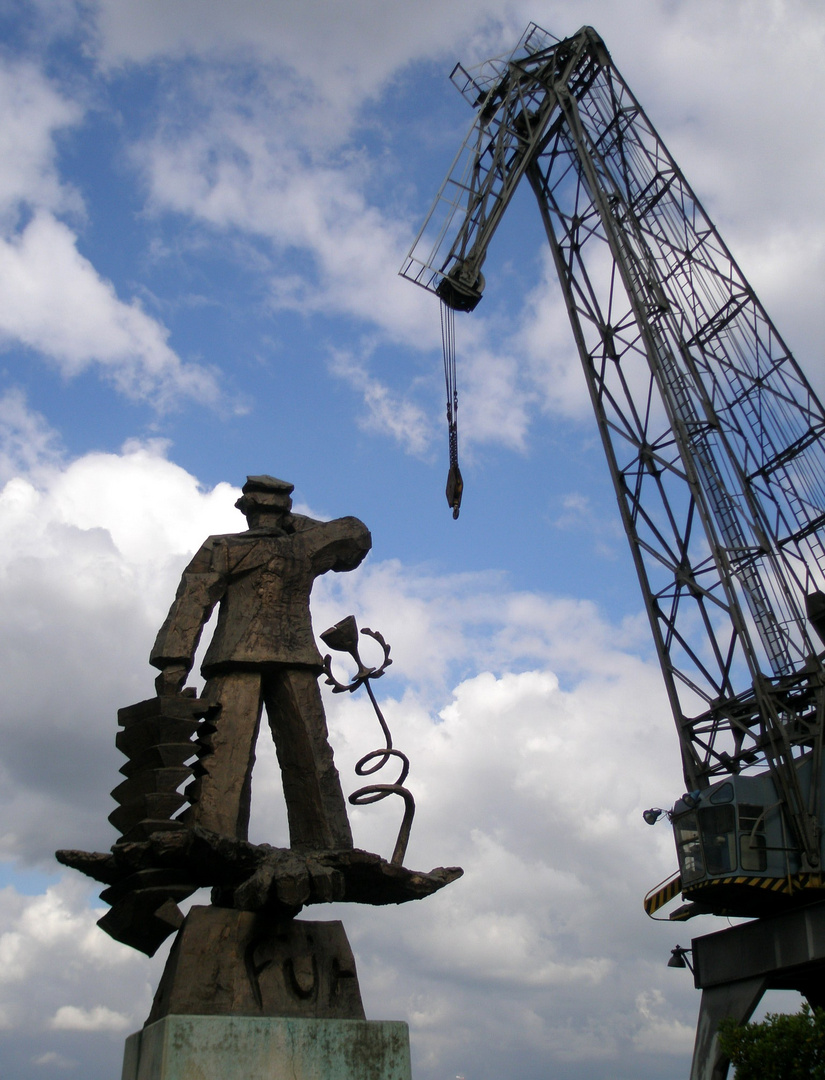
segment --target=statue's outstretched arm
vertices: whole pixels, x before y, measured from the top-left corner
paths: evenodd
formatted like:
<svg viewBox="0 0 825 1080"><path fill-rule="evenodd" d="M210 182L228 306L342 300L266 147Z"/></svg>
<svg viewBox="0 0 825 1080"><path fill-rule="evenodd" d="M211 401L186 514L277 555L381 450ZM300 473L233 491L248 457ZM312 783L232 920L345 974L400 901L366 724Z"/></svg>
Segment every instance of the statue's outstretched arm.
<svg viewBox="0 0 825 1080"><path fill-rule="evenodd" d="M358 518L350 516L337 519L327 522L319 522L313 530L313 540L317 545L312 550L312 562L316 576L331 570L337 572L353 570L361 563L371 548L372 544L371 534L365 525Z"/></svg>

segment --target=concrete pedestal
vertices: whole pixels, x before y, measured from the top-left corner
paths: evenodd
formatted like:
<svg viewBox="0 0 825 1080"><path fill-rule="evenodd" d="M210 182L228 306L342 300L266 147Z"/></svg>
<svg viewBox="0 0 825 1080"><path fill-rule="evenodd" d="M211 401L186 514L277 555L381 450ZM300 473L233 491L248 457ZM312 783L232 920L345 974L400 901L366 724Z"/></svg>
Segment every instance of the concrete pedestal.
<svg viewBox="0 0 825 1080"><path fill-rule="evenodd" d="M409 1037L406 1022L262 1017L169 1015L129 1037L126 1042L122 1080L310 1080L411 1080Z"/></svg>

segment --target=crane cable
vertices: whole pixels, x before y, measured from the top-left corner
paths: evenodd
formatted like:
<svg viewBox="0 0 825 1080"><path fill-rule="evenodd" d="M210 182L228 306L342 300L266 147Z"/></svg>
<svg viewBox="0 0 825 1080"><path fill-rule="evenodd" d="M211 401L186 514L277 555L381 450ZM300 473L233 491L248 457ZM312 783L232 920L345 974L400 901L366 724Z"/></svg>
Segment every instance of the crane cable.
<svg viewBox="0 0 825 1080"><path fill-rule="evenodd" d="M463 481L458 463L458 434L457 423L458 401L456 377L454 318L454 310L441 300L441 327L445 378L447 397L446 411L448 424L449 458L450 463L446 488L447 501L453 512L453 518L458 519L463 490Z"/></svg>

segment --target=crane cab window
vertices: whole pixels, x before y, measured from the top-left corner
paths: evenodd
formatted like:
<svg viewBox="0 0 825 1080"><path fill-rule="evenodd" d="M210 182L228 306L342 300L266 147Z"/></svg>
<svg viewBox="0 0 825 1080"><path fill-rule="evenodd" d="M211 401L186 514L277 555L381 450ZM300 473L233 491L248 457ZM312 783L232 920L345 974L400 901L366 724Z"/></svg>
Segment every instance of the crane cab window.
<svg viewBox="0 0 825 1080"><path fill-rule="evenodd" d="M699 823L707 873L711 875L727 873L736 868L736 852L735 813L732 805L707 806L699 810Z"/></svg>
<svg viewBox="0 0 825 1080"><path fill-rule="evenodd" d="M765 829L765 806L739 804L739 839L741 866L744 871L758 872L765 871L767 867L767 859Z"/></svg>
<svg viewBox="0 0 825 1080"><path fill-rule="evenodd" d="M734 789L731 783L727 781L710 794L710 802L715 805L730 803L734 801Z"/></svg>
<svg viewBox="0 0 825 1080"><path fill-rule="evenodd" d="M688 882L710 875L719 875L735 871L737 863L736 840L736 817L733 805L705 806L694 813L685 814L673 821L677 844L677 849L683 881Z"/></svg>
<svg viewBox="0 0 825 1080"><path fill-rule="evenodd" d="M679 864L683 881L688 882L704 876L704 863L699 835L697 814L692 813L681 816L673 822L676 839Z"/></svg>

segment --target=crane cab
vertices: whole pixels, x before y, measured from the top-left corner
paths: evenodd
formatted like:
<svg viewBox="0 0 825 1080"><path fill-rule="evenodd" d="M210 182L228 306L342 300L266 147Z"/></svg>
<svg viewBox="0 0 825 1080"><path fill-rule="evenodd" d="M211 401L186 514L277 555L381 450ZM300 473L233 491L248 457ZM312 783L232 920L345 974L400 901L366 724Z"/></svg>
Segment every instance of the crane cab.
<svg viewBox="0 0 825 1080"><path fill-rule="evenodd" d="M773 777L768 773L751 776L731 776L703 790L687 794L677 801L670 814L676 845L682 896L693 904L693 914L709 913L745 916L760 916L797 904L819 899L825 894L825 880L821 874L803 870L801 856L785 817ZM799 777L803 791L810 788L810 763L802 760L799 767Z"/></svg>

